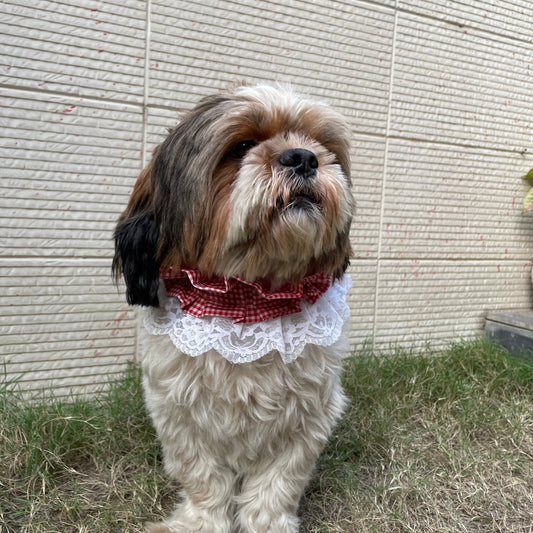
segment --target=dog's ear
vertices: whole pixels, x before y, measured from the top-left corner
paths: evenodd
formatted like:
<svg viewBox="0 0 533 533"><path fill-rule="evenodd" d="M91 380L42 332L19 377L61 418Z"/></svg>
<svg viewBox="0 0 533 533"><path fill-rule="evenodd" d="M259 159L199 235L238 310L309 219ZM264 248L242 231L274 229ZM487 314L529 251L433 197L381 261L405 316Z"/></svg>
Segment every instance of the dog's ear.
<svg viewBox="0 0 533 533"><path fill-rule="evenodd" d="M157 259L157 251L159 236L159 230L152 212L148 211L118 222L114 235L115 243L115 254L112 267L113 272L117 277L122 273L126 286L126 295L129 305L158 306L159 266Z"/></svg>
<svg viewBox="0 0 533 533"><path fill-rule="evenodd" d="M127 207L120 217L114 234L115 248L115 253L112 265L112 272L116 279L122 274L126 285L126 295L129 305L158 306L159 266L158 256L159 236L159 226L155 218L152 204L154 195L154 182L152 170L152 162L140 173Z"/></svg>

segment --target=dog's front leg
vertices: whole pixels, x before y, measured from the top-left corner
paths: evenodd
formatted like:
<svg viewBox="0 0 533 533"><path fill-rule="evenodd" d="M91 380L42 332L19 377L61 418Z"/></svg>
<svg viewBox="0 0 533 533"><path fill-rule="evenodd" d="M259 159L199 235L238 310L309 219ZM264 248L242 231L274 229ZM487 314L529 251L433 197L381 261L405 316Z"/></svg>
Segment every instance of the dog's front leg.
<svg viewBox="0 0 533 533"><path fill-rule="evenodd" d="M311 443L305 443L296 436L294 440L287 444L276 457L266 458L259 463L254 465L254 470L246 475L243 479L241 492L237 498L238 509L237 517L241 533L297 533L299 529L299 520L296 514L300 498L311 475L315 463L323 446L323 442L316 441Z"/></svg>
<svg viewBox="0 0 533 533"><path fill-rule="evenodd" d="M216 418L206 417L205 413L210 413L211 403L207 397L205 406L199 396L191 407L179 394L180 387L174 380L161 378L152 367L151 372L146 366L144 383L147 405L162 446L164 467L169 476L181 483L183 500L172 514L161 523L148 525L147 531L151 533L231 533L231 526L237 479L235 472L227 464L225 457L223 435L216 433ZM155 368L159 372L162 366L166 376L172 374L162 363Z"/></svg>
<svg viewBox="0 0 533 533"><path fill-rule="evenodd" d="M181 464L179 473L172 472L174 465L170 465L167 458L166 470L180 481L183 487L182 494L183 500L169 517L159 524L147 524L148 533L231 533L231 519L233 500L235 476L229 469L225 469L215 466L210 475L205 474L206 461L201 465L192 463L188 463L185 467Z"/></svg>

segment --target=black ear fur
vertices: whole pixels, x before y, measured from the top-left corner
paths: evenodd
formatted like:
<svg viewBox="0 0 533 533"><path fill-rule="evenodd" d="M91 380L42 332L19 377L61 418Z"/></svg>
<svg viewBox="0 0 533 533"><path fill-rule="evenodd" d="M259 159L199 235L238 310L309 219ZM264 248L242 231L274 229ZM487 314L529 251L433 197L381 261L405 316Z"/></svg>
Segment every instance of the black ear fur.
<svg viewBox="0 0 533 533"><path fill-rule="evenodd" d="M159 228L151 211L147 211L118 222L114 235L115 245L115 254L112 266L113 273L117 278L122 272L127 289L126 294L127 300L130 305L152 306L159 306L158 294L159 278L159 263L157 259L157 250L159 238Z"/></svg>

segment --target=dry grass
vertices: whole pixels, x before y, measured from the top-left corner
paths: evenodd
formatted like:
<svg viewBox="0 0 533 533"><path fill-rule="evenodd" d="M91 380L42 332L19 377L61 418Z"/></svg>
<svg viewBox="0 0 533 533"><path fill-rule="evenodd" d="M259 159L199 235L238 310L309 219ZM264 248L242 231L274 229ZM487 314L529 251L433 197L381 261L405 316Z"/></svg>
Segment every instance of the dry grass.
<svg viewBox="0 0 533 533"><path fill-rule="evenodd" d="M337 441L333 440L326 452L305 504L310 513L305 527L308 532L436 532L533 532L533 364L511 358L501 349L480 341L455 345L439 356L430 353L416 357L401 351L380 357L363 356L351 360L346 373L346 385L352 399L352 405L338 432Z"/></svg>
<svg viewBox="0 0 533 533"><path fill-rule="evenodd" d="M353 403L322 457L301 505L304 532L329 532L399 532L533 532L533 364L509 358L504 351L481 341L458 344L441 354L428 353L416 356L400 351L378 356L359 354L347 362L345 384ZM110 392L94 401L46 402L29 407L8 392L0 396L0 533L140 532L144 521L166 515L173 505L177 488L168 482L160 467L159 449L143 408L138 373L134 368Z"/></svg>

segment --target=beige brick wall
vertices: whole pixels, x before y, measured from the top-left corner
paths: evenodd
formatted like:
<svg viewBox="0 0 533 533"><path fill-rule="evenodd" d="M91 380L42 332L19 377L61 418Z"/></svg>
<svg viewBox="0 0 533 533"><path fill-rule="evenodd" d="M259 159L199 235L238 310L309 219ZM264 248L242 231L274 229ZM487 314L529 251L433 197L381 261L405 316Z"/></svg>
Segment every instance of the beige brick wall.
<svg viewBox="0 0 533 533"><path fill-rule="evenodd" d="M1 147L0 244L0 362L4 363L4 379L30 391L53 389L56 395L93 391L122 370L136 350L136 316L113 286L109 275L114 221L126 202L137 173L167 129L200 97L237 80L290 82L301 92L325 100L345 114L352 128L354 189L358 207L353 233L354 245L351 338L356 348L369 341L378 349L399 343L410 346L428 342L436 346L480 334L487 310L531 307L530 273L533 256L533 217L520 212L525 187L519 177L533 166L532 118L533 6L529 0L495 1L378 0L174 1L107 0L5 1L0 9L0 28L3 43L0 64Z"/></svg>

